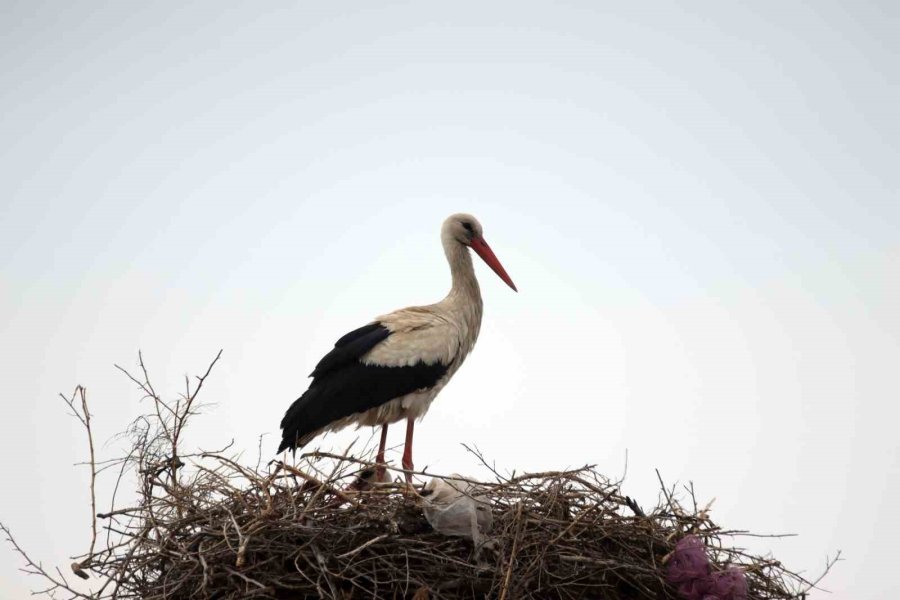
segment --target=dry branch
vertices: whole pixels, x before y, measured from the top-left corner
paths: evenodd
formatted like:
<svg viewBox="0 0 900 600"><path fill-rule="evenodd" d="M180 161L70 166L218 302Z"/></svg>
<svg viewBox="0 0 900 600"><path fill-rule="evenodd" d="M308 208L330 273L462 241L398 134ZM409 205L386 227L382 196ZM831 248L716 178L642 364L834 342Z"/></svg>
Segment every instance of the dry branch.
<svg viewBox="0 0 900 600"><path fill-rule="evenodd" d="M715 570L738 565L747 576L751 599L800 599L815 585L770 558L753 556L734 544L744 532L723 530L710 519L708 506L699 509L691 486L680 495L661 481L659 505L649 511L621 492L621 481L610 481L590 466L572 470L503 476L475 450L470 450L494 475L493 482L481 482L495 523L484 544L435 532L422 514L422 497L399 485L365 485L372 463L364 458L316 452L301 455L292 465L276 461L251 467L219 452L184 453L179 447L188 418L194 414L197 395L221 353L200 378L176 401L164 402L154 390L141 357L141 378L127 374L154 406L149 414L133 422L128 434L134 443L125 456L99 463L119 467L119 479L129 472L138 490L130 506L112 502L108 511L98 514L94 489L98 473L86 393L80 386L66 402L87 432L90 448L92 532L89 550L71 565L76 575L91 575L92 592L71 585L59 569L49 571L30 558L1 523L3 531L26 562L26 570L48 581L50 593L63 591L73 598L140 598L145 600L191 598L501 598L676 599L675 591L665 583L665 564L677 541L689 533L706 542ZM108 534L98 543L97 518Z"/></svg>

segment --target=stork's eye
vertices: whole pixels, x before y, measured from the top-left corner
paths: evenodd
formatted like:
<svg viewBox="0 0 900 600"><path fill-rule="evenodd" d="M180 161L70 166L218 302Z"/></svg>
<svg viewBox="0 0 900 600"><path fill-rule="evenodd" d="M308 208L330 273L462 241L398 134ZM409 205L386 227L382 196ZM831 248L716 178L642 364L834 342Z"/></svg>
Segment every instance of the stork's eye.
<svg viewBox="0 0 900 600"><path fill-rule="evenodd" d="M473 232L473 227L471 223L469 222L463 222L462 224L465 229L469 232Z"/></svg>

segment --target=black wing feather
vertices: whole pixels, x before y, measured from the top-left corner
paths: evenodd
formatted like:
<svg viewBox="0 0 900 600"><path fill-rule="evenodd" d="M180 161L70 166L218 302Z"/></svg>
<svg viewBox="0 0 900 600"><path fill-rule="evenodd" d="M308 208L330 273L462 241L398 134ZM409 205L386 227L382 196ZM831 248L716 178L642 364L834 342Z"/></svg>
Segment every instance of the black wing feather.
<svg viewBox="0 0 900 600"><path fill-rule="evenodd" d="M359 359L379 343L391 335L391 331L379 323L372 323L348 333L337 341L335 348L320 360L312 374L313 380L308 390L290 406L281 422L282 439L278 452L301 447L303 438L342 418L371 409L400 396L435 385L447 371L448 365L419 363L411 366L393 367L363 364Z"/></svg>
<svg viewBox="0 0 900 600"><path fill-rule="evenodd" d="M349 363L357 360L376 345L391 335L391 331L377 322L357 329L341 337L336 343L334 348L319 361L310 377L319 378L325 374Z"/></svg>

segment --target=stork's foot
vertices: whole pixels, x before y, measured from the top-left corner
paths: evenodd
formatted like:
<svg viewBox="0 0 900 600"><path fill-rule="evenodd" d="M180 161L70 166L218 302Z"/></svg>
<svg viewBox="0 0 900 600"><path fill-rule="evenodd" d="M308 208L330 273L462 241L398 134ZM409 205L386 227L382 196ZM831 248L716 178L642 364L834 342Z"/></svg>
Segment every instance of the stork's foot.
<svg viewBox="0 0 900 600"><path fill-rule="evenodd" d="M410 461L405 456L402 465L404 472L404 478L405 480L403 490L404 495L409 497L416 498L421 497L415 486L413 476L414 466L411 460Z"/></svg>
<svg viewBox="0 0 900 600"><path fill-rule="evenodd" d="M405 479L408 487L412 487L413 483L413 475L414 467L412 458L413 448L413 432L415 419L411 417L407 419L407 425L406 438L404 446L404 451L401 462L403 468L405 472Z"/></svg>
<svg viewBox="0 0 900 600"><path fill-rule="evenodd" d="M417 501L422 498L422 497L419 491L411 481L407 481L399 485L400 493L408 500Z"/></svg>
<svg viewBox="0 0 900 600"><path fill-rule="evenodd" d="M407 485L413 485L413 475L414 467L411 461L407 462L405 459L402 463L402 467L404 472L405 481Z"/></svg>

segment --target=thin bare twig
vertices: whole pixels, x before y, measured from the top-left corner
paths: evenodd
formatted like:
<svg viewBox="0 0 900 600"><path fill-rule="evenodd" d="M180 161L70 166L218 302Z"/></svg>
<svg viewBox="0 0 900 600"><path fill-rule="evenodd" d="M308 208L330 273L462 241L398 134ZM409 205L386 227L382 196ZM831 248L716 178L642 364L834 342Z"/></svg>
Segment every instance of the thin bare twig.
<svg viewBox="0 0 900 600"><path fill-rule="evenodd" d="M441 525L432 526L423 513L423 504L436 501L394 484L357 485L360 473L373 468L372 449L351 457L352 445L341 454L316 451L301 454L294 463L262 462L262 437L255 466L226 453L232 444L211 452L186 447L185 429L197 413L200 391L221 355L221 351L201 376L187 380L178 400L163 401L151 383L143 357L139 355L140 374L129 377L153 406L127 429L131 447L120 457L97 461L86 393L80 386L66 403L89 435L92 530L89 551L72 569L91 574L100 587L88 593L73 588L60 569L45 569L25 553L2 523L0 527L25 562L25 571L46 580L48 594L64 592L73 598L165 600L194 598L357 597L487 597L507 600L517 597L551 598L614 597L617 590L633 600L676 600L675 591L665 582L667 560L681 536L692 532L704 541L714 570L738 565L748 581L750 597L761 600L801 599L822 580L808 581L770 557L757 557L735 545L734 539L753 533L723 529L711 520L711 504L698 501L693 486L667 486L658 472L661 493L655 508L644 509L621 491L622 478L611 482L591 465L564 470L502 474L474 445L465 447L495 478L486 482L419 471L416 475L449 481L454 486L472 486L462 494L491 516L493 526L477 544L463 535L445 535ZM98 514L95 488L100 466L119 466L115 489L124 481L135 483L135 496L120 502L115 493L107 511ZM841 554L825 563L826 574Z"/></svg>

